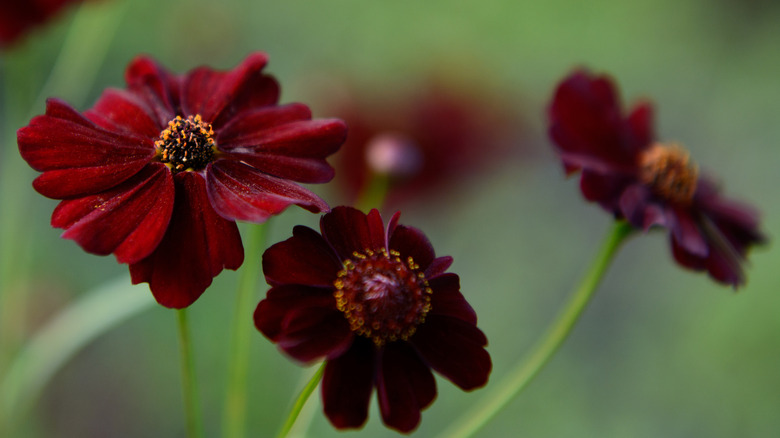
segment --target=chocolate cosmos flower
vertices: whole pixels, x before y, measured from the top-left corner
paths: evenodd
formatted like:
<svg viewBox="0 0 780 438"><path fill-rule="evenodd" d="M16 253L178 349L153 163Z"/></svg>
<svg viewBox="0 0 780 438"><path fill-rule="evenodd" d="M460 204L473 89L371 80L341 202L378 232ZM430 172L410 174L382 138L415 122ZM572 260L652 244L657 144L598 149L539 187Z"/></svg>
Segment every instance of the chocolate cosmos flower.
<svg viewBox="0 0 780 438"><path fill-rule="evenodd" d="M432 79L413 93L394 94L390 97L378 98L377 93L352 97L348 93L334 104L332 112L345 120L350 128L350 134L338 154L334 157L337 175L334 181L352 203L369 182L373 173L387 174L391 183L387 199L389 205L398 205L406 201L423 199L427 202L438 197L443 192L509 159L513 159L521 126L519 111L501 98L440 84L445 81Z"/></svg>
<svg viewBox="0 0 780 438"><path fill-rule="evenodd" d="M31 28L37 25L44 23L57 13L61 8L70 3L79 3L81 0L2 0L0 3L0 46L10 45L16 41Z"/></svg>
<svg viewBox="0 0 780 438"><path fill-rule="evenodd" d="M52 225L66 230L62 237L73 239L89 253L104 255L113 253L120 263L129 263L133 283L148 282L157 301L166 307L183 308L194 302L223 268L237 269L243 261L243 249L235 220L261 222L294 204L316 213L329 208L318 196L292 182L321 183L329 181L335 173L324 159L336 151L346 136L346 127L340 120L312 120L308 107L301 104L277 105L279 86L273 78L262 73L268 57L255 52L231 72L221 72L202 67L180 76L173 75L148 57L136 58L126 70L127 90L107 89L93 108L82 115L60 100L49 99L45 115L36 117L17 133L21 156L36 170L43 172L32 185L42 195L62 201L53 212Z"/></svg>
<svg viewBox="0 0 780 438"><path fill-rule="evenodd" d="M653 109L649 102L639 102L627 116L623 114L617 90L609 77L592 75L586 71L576 71L558 86L549 111L551 136L556 145L568 174L581 170L580 188L586 199L596 202L619 218L624 218L636 227L646 230L655 225L666 227L669 231L673 255L680 265L696 270L707 270L712 278L723 283L739 286L745 282L742 264L749 248L766 240L758 229L757 213L747 206L722 197L717 186L709 179L699 174L698 168L690 159L688 153L677 144L656 142L653 130Z"/></svg>
<svg viewBox="0 0 780 438"><path fill-rule="evenodd" d="M432 368L466 391L486 385L491 366L484 335L476 326L476 315L459 291L459 276L445 272L452 262L451 256L436 258L428 239L417 229L398 225L399 212L394 215L385 229L377 209L367 215L350 207L338 207L322 217L320 224L322 235L307 227L295 227L292 238L268 248L262 260L266 279L272 287L256 309L254 317L257 328L289 355L301 362L310 362L323 358L327 360L322 383L322 398L325 412L333 425L339 428L355 428L364 424L373 387L377 389L380 410L385 424L402 432L409 432L419 424L421 411L435 399L436 389Z"/></svg>

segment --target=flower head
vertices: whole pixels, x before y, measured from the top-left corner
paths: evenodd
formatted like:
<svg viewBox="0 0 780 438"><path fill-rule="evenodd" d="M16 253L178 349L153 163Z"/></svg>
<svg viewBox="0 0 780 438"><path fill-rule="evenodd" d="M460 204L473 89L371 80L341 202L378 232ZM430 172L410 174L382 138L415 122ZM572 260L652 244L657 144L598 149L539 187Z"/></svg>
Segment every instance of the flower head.
<svg viewBox="0 0 780 438"><path fill-rule="evenodd" d="M266 54L253 53L233 71L222 72L203 67L176 76L149 58L140 57L131 62L126 71L127 90L107 89L93 107L82 115L60 100L49 99L45 115L34 117L29 125L17 131L20 154L35 169L43 173L32 184L44 196L62 200L53 213L52 225L66 230L62 236L74 240L89 253L104 255L113 253L120 263L129 263L133 283L148 282L157 301L167 307L183 308L194 302L223 268L237 269L243 261L243 249L235 220L261 222L294 204L316 213L329 209L325 201L293 182L322 183L330 180L334 173L325 158L336 151L346 136L346 126L340 120L312 120L308 107L301 104L277 105L279 86L273 78L261 72L267 61Z"/></svg>
<svg viewBox="0 0 780 438"><path fill-rule="evenodd" d="M6 46L14 43L20 38L30 29L47 21L62 9L66 4L79 2L82 0L3 0L0 4L0 46Z"/></svg>
<svg viewBox="0 0 780 438"><path fill-rule="evenodd" d="M322 385L323 410L337 428L360 427L366 420L369 401L373 388L377 389L380 410L385 424L402 432L409 432L419 424L421 411L435 399L436 389L432 368L466 391L486 384L492 362L485 349L486 337L476 326L476 315L459 291L459 276L445 272L452 262L451 257L437 257L427 238L417 229L398 224L399 212L393 216L386 229L377 209L367 215L350 207L338 207L321 218L321 234L304 226L295 227L292 238L268 248L263 257L263 267L267 281L272 287L256 309L254 317L257 328L289 355L300 362L311 362L323 358L327 360Z"/></svg>
<svg viewBox="0 0 780 438"><path fill-rule="evenodd" d="M338 100L333 112L346 121L350 128L350 134L341 150L334 158L338 171L334 183L340 185L349 202L353 201L367 185L374 174L386 175L390 181L388 203L392 205L441 193L443 189L457 184L510 156L514 149L510 147L519 125L515 110L501 100L466 92L463 88L441 85L441 81L432 80L425 87L406 94L401 93L386 97L381 96L354 98L347 95Z"/></svg>
<svg viewBox="0 0 780 438"><path fill-rule="evenodd" d="M713 181L702 175L686 150L676 143L656 141L653 128L653 110L650 102L640 102L624 116L618 94L611 79L605 76L595 76L586 71L576 71L558 86L549 110L550 132L568 174L581 171L580 187L585 198L599 204L618 218L624 218L636 227L646 230L654 226L665 226L669 231L673 255L680 265L696 270L707 270L715 280L737 287L745 282L742 264L749 248L766 240L759 230L757 213L746 205L724 198Z"/></svg>

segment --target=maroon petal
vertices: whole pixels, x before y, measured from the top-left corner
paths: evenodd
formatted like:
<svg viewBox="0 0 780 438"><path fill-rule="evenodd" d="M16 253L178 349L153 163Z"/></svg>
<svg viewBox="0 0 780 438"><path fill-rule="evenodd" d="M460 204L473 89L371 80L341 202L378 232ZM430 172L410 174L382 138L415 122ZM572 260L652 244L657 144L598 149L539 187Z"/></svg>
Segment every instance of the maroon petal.
<svg viewBox="0 0 780 438"><path fill-rule="evenodd" d="M262 173L245 164L230 160L218 160L210 165L207 175L207 186L209 198L212 204L218 213L227 219L240 220L258 223L262 223L270 217L280 213L293 204L315 213L328 209L327 203L310 191L289 181Z"/></svg>
<svg viewBox="0 0 780 438"><path fill-rule="evenodd" d="M173 177L176 191L173 214L167 232L158 247L150 256L139 262L129 265L133 284L148 282L157 301L166 307L183 308L193 303L211 283L213 278L224 268L236 270L243 261L243 248L236 224L219 216L209 203L206 193L205 182L201 176L192 172L182 172Z"/></svg>
<svg viewBox="0 0 780 438"><path fill-rule="evenodd" d="M140 135L155 139L159 136L163 127L158 124L157 120L152 118L153 111L147 107L145 102L136 95L125 90L107 89L93 107L85 112L85 116L97 125L109 131Z"/></svg>
<svg viewBox="0 0 780 438"><path fill-rule="evenodd" d="M636 227L646 230L655 225L666 226L666 215L663 207L654 201L649 189L645 186L641 184L634 184L625 189L619 200L620 210L625 218Z"/></svg>
<svg viewBox="0 0 780 438"><path fill-rule="evenodd" d="M667 222L677 242L689 252L700 257L706 257L708 253L708 245L697 222L693 215L699 213L691 211L683 207L678 206L667 209Z"/></svg>
<svg viewBox="0 0 780 438"><path fill-rule="evenodd" d="M259 303L254 314L255 326L267 337L273 342L277 342L283 331L283 323L288 314L297 309L304 308L319 307L336 311L335 301L332 294L332 290L298 285L283 285L272 287L268 292L266 298Z"/></svg>
<svg viewBox="0 0 780 438"><path fill-rule="evenodd" d="M183 113L188 114L200 114L204 121L211 123L217 120L223 110L230 107L235 99L243 93L255 93L259 92L264 96L272 95L274 98L278 96L278 87L274 86L275 82L269 82L261 72L269 58L263 53L257 52L250 55L237 67L229 71L216 71L207 67L200 67L189 72L183 79L181 102ZM259 101L266 105L275 103L275 99L270 101L266 98ZM216 124L217 129L220 124Z"/></svg>
<svg viewBox="0 0 780 438"><path fill-rule="evenodd" d="M279 347L292 357L306 364L322 357L332 358L340 356L349 348L353 341L354 336L344 315L337 310L317 306L315 307L297 308L287 313L281 324L281 330L278 340Z"/></svg>
<svg viewBox="0 0 780 438"><path fill-rule="evenodd" d="M655 137L654 128L654 110L651 102L647 101L643 101L636 104L630 114L627 121L630 133L628 141L632 144L634 149L639 150L644 149L652 143Z"/></svg>
<svg viewBox="0 0 780 438"><path fill-rule="evenodd" d="M690 269L698 271L707 270L710 276L714 279L720 282L731 285L735 288L745 283L745 276L741 266L742 259L735 251L722 243L718 244L713 244L706 257L700 256L692 253L684 247L672 236L671 238L673 255L676 261L681 265Z"/></svg>
<svg viewBox="0 0 780 438"><path fill-rule="evenodd" d="M704 257L698 256L689 252L681 245L677 241L673 234L670 233L670 239L673 255L676 261L683 266L697 271L704 270L706 266L706 260Z"/></svg>
<svg viewBox="0 0 780 438"><path fill-rule="evenodd" d="M425 322L418 327L416 332L409 340L415 347L426 362L434 369L464 390L471 390L486 385L492 366L490 356L484 348L488 341L482 332L472 324L459 319L440 315L428 314Z"/></svg>
<svg viewBox="0 0 780 438"><path fill-rule="evenodd" d="M620 197L625 187L633 181L624 175L607 174L603 174L587 170L583 170L581 175L580 184L581 191L586 199L592 202L598 202L603 208L614 213L619 213L618 208Z"/></svg>
<svg viewBox="0 0 780 438"><path fill-rule="evenodd" d="M388 246L387 237L381 215L375 207L374 209L370 210L366 217L372 241L376 248L387 248Z"/></svg>
<svg viewBox="0 0 780 438"><path fill-rule="evenodd" d="M332 287L338 273L343 267L330 246L317 232L305 226L296 226L293 230L293 236L285 241L276 244L267 249L263 255L263 270L267 282L272 285L285 284L296 284L326 287Z"/></svg>
<svg viewBox="0 0 780 438"><path fill-rule="evenodd" d="M55 210L52 217L52 226L68 230L61 237L75 240L85 251L103 256L113 252L120 263L135 263L147 256L157 247L167 228L174 205L174 187L170 173L164 165L151 165L129 180L112 190L95 195L77 199L62 201Z"/></svg>
<svg viewBox="0 0 780 438"><path fill-rule="evenodd" d="M765 243L767 239L759 230L759 214L753 207L722 197L713 183L705 179L700 179L697 190L695 202L699 205L705 217L711 220L715 228L726 237L735 250L742 256L746 255L747 249L753 245Z"/></svg>
<svg viewBox="0 0 780 438"><path fill-rule="evenodd" d="M576 71L561 83L556 90L549 113L551 123L550 128L550 135L558 147L562 157L570 172L582 167L601 172L620 169L630 173L635 166L638 148L631 138L631 123L626 123L623 118L618 93L611 79L605 76L594 76L585 71ZM639 113L634 121L638 129L644 113Z"/></svg>
<svg viewBox="0 0 780 438"><path fill-rule="evenodd" d="M288 123L267 129L249 132L242 136L233 138L228 142L222 142L219 147L235 159L241 160L266 173L280 177L306 183L323 183L331 180L334 175L333 169L327 162L325 158L338 150L346 136L346 125L341 120L331 119L320 119Z"/></svg>
<svg viewBox="0 0 780 438"><path fill-rule="evenodd" d="M384 235L380 236L373 234L366 215L360 211L351 207L337 207L321 218L320 225L323 237L331 245L342 260L352 258L354 253L364 253L368 250L375 250L384 247Z"/></svg>
<svg viewBox="0 0 780 438"><path fill-rule="evenodd" d="M128 66L125 73L125 77L129 90L138 96L152 112L151 114L159 126L164 127L177 113L181 115L180 98L181 79L168 71L151 58L142 56L134 59Z"/></svg>
<svg viewBox="0 0 780 438"><path fill-rule="evenodd" d="M247 138L253 133L270 129L278 126L301 121L309 121L311 117L311 111L306 105L298 103L286 104L288 105L259 107L239 113L217 131L215 140L221 149L228 150L245 145L249 142Z"/></svg>
<svg viewBox="0 0 780 438"><path fill-rule="evenodd" d="M476 325L477 317L475 312L462 295L460 291L459 277L455 274L447 273L429 281L429 284L433 292L431 298L431 315L439 315L452 317L460 319L473 325Z"/></svg>
<svg viewBox="0 0 780 438"><path fill-rule="evenodd" d="M141 170L155 154L152 140L136 136L109 132L97 126L63 102L55 99L48 99L46 114L32 119L29 125L18 131L19 152L32 168L44 173L35 180L34 187L40 193L50 198L59 199L95 194L115 186Z"/></svg>
<svg viewBox="0 0 780 438"><path fill-rule="evenodd" d="M428 238L419 230L415 228L402 225L398 225L389 239L389 248L399 252L404 260L408 257L412 257L415 263L419 265L421 271L426 271L435 258L435 252Z"/></svg>
<svg viewBox="0 0 780 438"><path fill-rule="evenodd" d="M736 288L745 283L745 275L741 265L742 259L736 256L736 252L730 251L712 250L706 262L706 268L710 276L714 279L722 283L729 284Z"/></svg>
<svg viewBox="0 0 780 438"><path fill-rule="evenodd" d="M436 397L436 386L434 378L428 367L419 357L417 353L404 342L394 342L386 345L379 356L376 380L379 405L383 420L386 425L403 433L409 433L417 427L420 421L420 411L429 405Z"/></svg>
<svg viewBox="0 0 780 438"><path fill-rule="evenodd" d="M429 267L425 270L424 274L426 279L431 280L437 277L442 274L451 266L453 262L453 258L450 256L442 256L434 259Z"/></svg>
<svg viewBox="0 0 780 438"><path fill-rule="evenodd" d="M371 341L357 336L352 346L344 355L328 360L324 372L321 387L324 412L332 424L338 429L362 427L367 418L369 401L373 387L373 382L375 367L375 360L374 347Z"/></svg>

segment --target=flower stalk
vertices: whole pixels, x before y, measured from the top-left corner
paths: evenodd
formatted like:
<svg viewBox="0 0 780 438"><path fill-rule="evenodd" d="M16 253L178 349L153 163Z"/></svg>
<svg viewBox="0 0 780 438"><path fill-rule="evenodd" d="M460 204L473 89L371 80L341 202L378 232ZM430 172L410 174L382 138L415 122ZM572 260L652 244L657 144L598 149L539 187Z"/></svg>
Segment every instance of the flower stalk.
<svg viewBox="0 0 780 438"><path fill-rule="evenodd" d="M200 411L199 393L197 386L191 340L189 330L189 325L187 315L187 308L177 310L177 315L181 360L182 382L183 397L185 413L187 434L188 438L204 438L202 418Z"/></svg>
<svg viewBox="0 0 780 438"><path fill-rule="evenodd" d="M500 382L493 384L494 390L483 399L484 403L465 415L458 421L454 423L439 436L443 438L467 438L472 436L485 425L509 402L522 392L525 388L550 360L569 335L595 291L620 245L635 229L626 221L616 221L582 281L552 324L524 361L519 362L517 366Z"/></svg>
<svg viewBox="0 0 780 438"><path fill-rule="evenodd" d="M306 385L301 391L297 399L296 399L286 420L276 438L286 438L293 427L301 411L311 395L318 385L322 378L326 363L324 360Z"/></svg>
<svg viewBox="0 0 780 438"><path fill-rule="evenodd" d="M245 436L245 430L247 403L247 378L249 362L249 345L253 330L251 320L257 298L256 296L257 283L260 276L261 254L265 244L267 232L267 224L251 225L249 231L250 235L247 241L244 265L239 281L230 344L228 377L223 417L223 438L239 438Z"/></svg>

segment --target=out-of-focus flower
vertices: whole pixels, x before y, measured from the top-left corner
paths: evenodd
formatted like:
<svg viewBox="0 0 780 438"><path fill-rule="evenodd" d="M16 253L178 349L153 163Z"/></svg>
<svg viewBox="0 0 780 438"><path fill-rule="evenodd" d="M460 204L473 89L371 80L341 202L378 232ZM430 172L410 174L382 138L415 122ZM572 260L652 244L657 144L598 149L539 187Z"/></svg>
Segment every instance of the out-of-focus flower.
<svg viewBox="0 0 780 438"><path fill-rule="evenodd" d="M52 225L66 230L62 236L74 240L88 252L101 255L114 254L120 263L129 263L133 283L148 282L157 301L166 307L183 308L194 302L223 268L237 269L243 261L243 249L235 220L262 222L293 204L314 212L327 211L328 205L316 195L293 182L324 183L332 179L334 172L325 159L339 148L346 135L346 126L339 120L312 120L308 107L302 104L277 105L280 88L273 77L261 73L268 56L255 52L232 71L222 72L203 67L175 76L149 58L140 57L131 62L126 71L127 90L107 89L93 107L82 115L60 100L49 99L45 115L36 117L17 133L21 156L37 171L43 172L32 185L42 195L62 201L53 212Z"/></svg>
<svg viewBox="0 0 780 438"><path fill-rule="evenodd" d="M389 176L390 184L387 201L390 206L414 199L426 199L480 174L492 165L504 161L518 150L518 139L522 124L517 110L501 99L479 94L475 91L460 89L432 80L413 92L398 93L382 97L378 92L353 96L348 91L339 99L332 99L329 111L346 121L351 132L340 152L336 155L334 164L338 170L334 183L340 187L348 202L354 201L366 187L373 174Z"/></svg>
<svg viewBox="0 0 780 438"><path fill-rule="evenodd" d="M488 341L476 325L476 315L459 291L459 276L445 272L452 262L451 257L437 257L427 238L417 229L398 224L399 212L393 216L386 229L377 209L367 215L351 207L338 207L320 219L321 235L306 226L295 227L291 238L268 249L263 256L263 267L267 281L272 287L256 309L254 317L257 328L289 355L300 362L310 362L323 358L327 360L322 383L322 398L325 412L332 424L339 428L360 427L366 421L369 401L373 388L377 388L380 411L386 426L408 433L418 425L421 411L435 399L436 389L432 368L466 391L486 384L491 368L490 357L484 348Z"/></svg>
<svg viewBox="0 0 780 438"><path fill-rule="evenodd" d="M56 14L66 5L72 3L80 3L82 0L2 0L0 3L0 47L4 47L14 43L33 27L40 25L51 19Z"/></svg>
<svg viewBox="0 0 780 438"><path fill-rule="evenodd" d="M636 227L646 230L654 226L665 226L669 231L673 255L680 265L696 270L707 270L714 280L737 287L745 282L742 264L750 246L764 242L765 238L758 229L757 213L746 205L722 197L717 186L707 177L700 175L698 167L679 144L656 142L653 127L653 109L648 101L639 102L627 115L623 114L617 90L609 77L593 75L582 69L573 73L558 86L549 110L550 132L568 174L581 171L580 187L585 198L599 204L618 218L624 218Z"/></svg>

